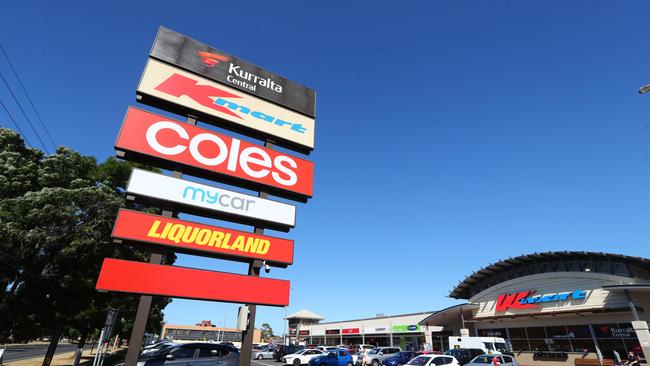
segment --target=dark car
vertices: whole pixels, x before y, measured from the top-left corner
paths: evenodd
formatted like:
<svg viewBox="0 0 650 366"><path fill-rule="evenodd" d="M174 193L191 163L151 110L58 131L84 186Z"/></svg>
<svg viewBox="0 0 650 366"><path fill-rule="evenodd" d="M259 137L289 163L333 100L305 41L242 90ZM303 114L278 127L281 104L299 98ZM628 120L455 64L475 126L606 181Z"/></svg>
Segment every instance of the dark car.
<svg viewBox="0 0 650 366"><path fill-rule="evenodd" d="M308 366L353 366L352 361L352 357L349 351L346 349L340 348L342 349L337 349L330 352L321 356L314 357L309 361Z"/></svg>
<svg viewBox="0 0 650 366"><path fill-rule="evenodd" d="M273 357L277 362L281 361L283 356L290 354L292 354L304 348L304 347L292 345L284 346L286 345L280 345L280 347L274 352Z"/></svg>
<svg viewBox="0 0 650 366"><path fill-rule="evenodd" d="M143 352L138 359L139 366L213 366L218 363L221 366L239 366L240 353L235 347L224 345L208 343L187 343L185 344L176 344L170 347L155 349L149 352Z"/></svg>
<svg viewBox="0 0 650 366"><path fill-rule="evenodd" d="M385 366L396 366L405 365L409 361L418 355L418 352L410 351L400 351L390 357L383 360L381 364Z"/></svg>
<svg viewBox="0 0 650 366"><path fill-rule="evenodd" d="M454 356L460 365L464 365L468 363L476 357L485 353L482 349L468 348L461 348L457 349L450 349L443 354L447 355Z"/></svg>

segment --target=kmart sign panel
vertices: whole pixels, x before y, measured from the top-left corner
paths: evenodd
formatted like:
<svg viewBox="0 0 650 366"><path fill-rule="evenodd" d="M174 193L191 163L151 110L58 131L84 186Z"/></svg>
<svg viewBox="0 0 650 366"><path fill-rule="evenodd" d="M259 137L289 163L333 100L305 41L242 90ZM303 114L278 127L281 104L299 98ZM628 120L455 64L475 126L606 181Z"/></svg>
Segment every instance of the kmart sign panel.
<svg viewBox="0 0 650 366"><path fill-rule="evenodd" d="M153 59L149 59L136 92L141 102L182 114L194 114L207 122L256 137L273 139L278 144L303 152L309 152L314 148L315 124L314 119L235 89Z"/></svg>

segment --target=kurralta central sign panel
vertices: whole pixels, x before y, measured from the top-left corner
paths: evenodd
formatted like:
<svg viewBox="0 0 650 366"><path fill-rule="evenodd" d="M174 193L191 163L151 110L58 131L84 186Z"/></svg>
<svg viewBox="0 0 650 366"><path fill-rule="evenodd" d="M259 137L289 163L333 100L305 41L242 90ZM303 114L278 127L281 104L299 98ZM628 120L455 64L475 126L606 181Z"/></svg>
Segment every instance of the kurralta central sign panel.
<svg viewBox="0 0 650 366"><path fill-rule="evenodd" d="M210 213L211 216L220 214L226 218L243 223L249 223L281 229L287 229L295 226L295 206L202 184L151 172L139 169L133 169L131 176L126 189L128 193L140 197L180 204L192 213L197 210Z"/></svg>
<svg viewBox="0 0 650 366"><path fill-rule="evenodd" d="M315 123L314 119L213 81L153 59L149 59L137 90L142 102L183 114L194 114L208 122L230 129L247 133L256 137L266 137L274 139L279 144L305 152L311 151L314 146L314 137Z"/></svg>
<svg viewBox="0 0 650 366"><path fill-rule="evenodd" d="M278 306L287 306L289 301L290 281L281 280L195 269L105 258L96 285L97 290L144 294L182 298Z"/></svg>
<svg viewBox="0 0 650 366"><path fill-rule="evenodd" d="M169 169L173 169L180 164L205 178L225 176L232 179L237 183L244 182L256 188L269 187L282 196L312 197L313 182L313 163L281 152L264 148L254 144L208 130L173 120L163 116L135 108L129 108L115 146L116 150L143 156L146 162L154 158L158 166L162 165Z"/></svg>
<svg viewBox="0 0 650 366"><path fill-rule="evenodd" d="M167 247L179 252L235 260L249 261L253 259L265 260L270 264L285 266L292 264L293 260L293 241L285 239L255 234L209 225L128 210L122 209L118 213L111 237L131 242L135 242Z"/></svg>
<svg viewBox="0 0 650 366"><path fill-rule="evenodd" d="M315 94L313 90L222 51L164 27L161 27L156 37L150 56L249 93L268 100L315 118Z"/></svg>

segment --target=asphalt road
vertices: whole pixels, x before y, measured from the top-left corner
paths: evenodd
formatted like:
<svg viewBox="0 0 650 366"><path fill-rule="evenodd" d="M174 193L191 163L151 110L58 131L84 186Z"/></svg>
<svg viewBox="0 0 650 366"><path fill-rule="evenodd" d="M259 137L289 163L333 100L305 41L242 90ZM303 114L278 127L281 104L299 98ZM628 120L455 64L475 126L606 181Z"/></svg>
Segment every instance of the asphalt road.
<svg viewBox="0 0 650 366"><path fill-rule="evenodd" d="M5 352L3 359L3 365L10 362L35 357L44 357L47 350L48 344L27 344L25 345L9 345ZM75 344L63 343L59 343L56 350L56 354L70 352L76 351L77 345ZM88 349L87 345L84 349Z"/></svg>
<svg viewBox="0 0 650 366"><path fill-rule="evenodd" d="M282 366L282 363L280 362L276 362L276 361L272 359L268 359L260 360L253 359L251 362L252 366Z"/></svg>

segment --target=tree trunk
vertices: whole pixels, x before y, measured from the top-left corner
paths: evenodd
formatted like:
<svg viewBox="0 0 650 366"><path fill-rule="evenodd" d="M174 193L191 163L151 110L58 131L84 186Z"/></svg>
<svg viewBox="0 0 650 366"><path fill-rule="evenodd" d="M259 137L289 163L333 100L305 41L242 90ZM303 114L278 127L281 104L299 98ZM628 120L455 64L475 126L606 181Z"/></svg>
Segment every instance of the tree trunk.
<svg viewBox="0 0 650 366"><path fill-rule="evenodd" d="M61 328L54 328L56 329L52 329L51 339L45 357L43 361L42 366L50 366L56 350L59 340L61 333Z"/></svg>
<svg viewBox="0 0 650 366"><path fill-rule="evenodd" d="M77 350L76 351L73 366L77 366L79 365L83 350L87 336L88 333L89 332L85 331L81 334Z"/></svg>

